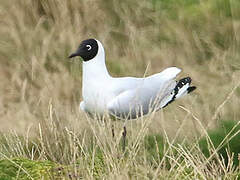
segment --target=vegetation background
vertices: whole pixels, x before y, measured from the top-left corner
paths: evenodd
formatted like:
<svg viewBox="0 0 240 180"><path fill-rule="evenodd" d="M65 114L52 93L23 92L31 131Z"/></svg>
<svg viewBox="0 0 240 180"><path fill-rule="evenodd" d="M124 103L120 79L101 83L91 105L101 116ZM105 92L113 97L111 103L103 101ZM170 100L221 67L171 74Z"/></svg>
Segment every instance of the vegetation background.
<svg viewBox="0 0 240 180"><path fill-rule="evenodd" d="M130 0L87 0L83 1L75 0L23 0L1 0L0 5L0 127L1 134L0 155L0 177L7 179L15 178L22 179L70 179L91 178L120 179L126 178L155 179L167 178L172 179L214 179L220 177L228 179L239 178L238 155L240 151L239 133L240 105L240 0ZM80 59L68 60L68 55L75 50L81 41L88 38L95 38L100 40L105 46L107 66L112 76L135 76L140 77L159 72L170 66L177 66L183 70L182 76L191 76L198 89L190 95L172 104L161 111L137 120L127 122L128 137L128 144L126 152L122 152L121 145L121 132L124 122L113 122L107 119L103 122L90 119L82 112L78 108L81 97L81 63ZM116 130L116 136L114 140L111 136L111 127L113 123Z"/></svg>

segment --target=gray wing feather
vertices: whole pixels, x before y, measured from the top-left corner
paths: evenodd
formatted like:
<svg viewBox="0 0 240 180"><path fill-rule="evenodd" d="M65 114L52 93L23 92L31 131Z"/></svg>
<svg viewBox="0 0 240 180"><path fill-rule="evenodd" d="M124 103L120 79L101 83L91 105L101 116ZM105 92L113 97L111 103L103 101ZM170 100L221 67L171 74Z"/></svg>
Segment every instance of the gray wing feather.
<svg viewBox="0 0 240 180"><path fill-rule="evenodd" d="M133 119L146 114L153 110L157 110L167 104L169 98L171 98L171 93L174 88L176 84L175 80L173 80L176 76L182 70L172 67L167 69L162 72L146 78L142 78L141 81L138 81L137 86L129 89L122 92L106 105L111 114L121 118ZM134 83L132 81L129 87ZM125 87L126 89L126 84Z"/></svg>

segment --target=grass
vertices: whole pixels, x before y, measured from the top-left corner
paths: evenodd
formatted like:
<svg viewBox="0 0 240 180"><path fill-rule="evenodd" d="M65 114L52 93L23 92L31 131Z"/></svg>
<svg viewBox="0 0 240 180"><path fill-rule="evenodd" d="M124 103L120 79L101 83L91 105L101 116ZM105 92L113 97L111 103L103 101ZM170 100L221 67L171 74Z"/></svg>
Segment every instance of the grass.
<svg viewBox="0 0 240 180"><path fill-rule="evenodd" d="M34 161L29 160L27 159L19 158L17 159L1 160L0 163L0 175L1 179L14 179L12 178L21 179L35 179L48 178L51 172L52 170L53 172L54 163L45 161L46 162Z"/></svg>
<svg viewBox="0 0 240 180"><path fill-rule="evenodd" d="M190 0L147 0L140 2L136 0L127 1L105 0L82 1L72 0L33 1L1 0L0 5L0 118L1 123L0 152L0 168L9 167L7 171L1 171L0 178L37 179L76 178L91 179L95 178L104 179L135 179L139 178L160 179L239 179L238 141L239 119L240 115L239 86L240 64L239 57L240 37L239 33L240 3L236 0L214 0L210 1ZM119 121L113 122L107 118L102 122L87 117L83 112L79 112L78 106L81 99L81 61L71 61L66 57L75 50L80 41L91 37L99 39L105 46L108 68L113 76L140 76L156 73L170 66L176 66L183 69L182 76L191 76L194 84L198 87L196 92L172 104L168 107L151 115L132 121L127 122L127 145L126 152L122 153L121 140L121 135L124 122ZM117 135L113 139L111 135L111 128L113 124ZM39 171L45 172L39 176Z"/></svg>
<svg viewBox="0 0 240 180"><path fill-rule="evenodd" d="M217 128L208 132L209 139L205 137L200 140L199 143L201 151L203 152L205 156L209 157L211 153L210 151L212 150L217 151L221 159L224 160L225 165L228 166L230 162L231 164L232 162L235 167L239 166L239 158L240 150L238 141L240 134L239 135L240 131L239 132L240 127L238 122L230 121L225 121L221 122L220 127ZM231 156L232 160L229 159L229 153ZM210 147L213 146L213 148Z"/></svg>

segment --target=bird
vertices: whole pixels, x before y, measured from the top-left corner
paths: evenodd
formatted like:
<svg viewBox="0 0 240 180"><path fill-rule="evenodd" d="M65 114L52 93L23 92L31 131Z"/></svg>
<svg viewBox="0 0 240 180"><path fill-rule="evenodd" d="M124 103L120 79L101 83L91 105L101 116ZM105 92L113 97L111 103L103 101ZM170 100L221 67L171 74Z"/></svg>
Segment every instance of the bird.
<svg viewBox="0 0 240 180"><path fill-rule="evenodd" d="M179 80L176 80L177 75L181 72L181 69L176 67L169 67L160 72L147 77L140 78L134 77L112 77L108 72L105 61L105 53L103 45L99 40L91 38L93 39L87 39L82 41L76 51L68 57L71 58L79 56L82 60L82 93L83 101L80 102L80 109L92 116L98 117L102 117L107 114L118 119L123 119L128 120L137 118L148 114L154 111L157 111L167 106L175 100L188 94L196 89L196 86L190 86L192 80L190 77L186 77ZM125 125L123 135L127 133Z"/></svg>

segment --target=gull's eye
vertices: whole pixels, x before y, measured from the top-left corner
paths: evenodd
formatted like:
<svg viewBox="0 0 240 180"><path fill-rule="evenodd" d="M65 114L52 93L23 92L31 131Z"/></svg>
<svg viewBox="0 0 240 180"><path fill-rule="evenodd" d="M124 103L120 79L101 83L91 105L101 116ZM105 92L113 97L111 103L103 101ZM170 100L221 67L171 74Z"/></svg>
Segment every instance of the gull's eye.
<svg viewBox="0 0 240 180"><path fill-rule="evenodd" d="M88 51L90 51L92 47L90 45L86 45Z"/></svg>

